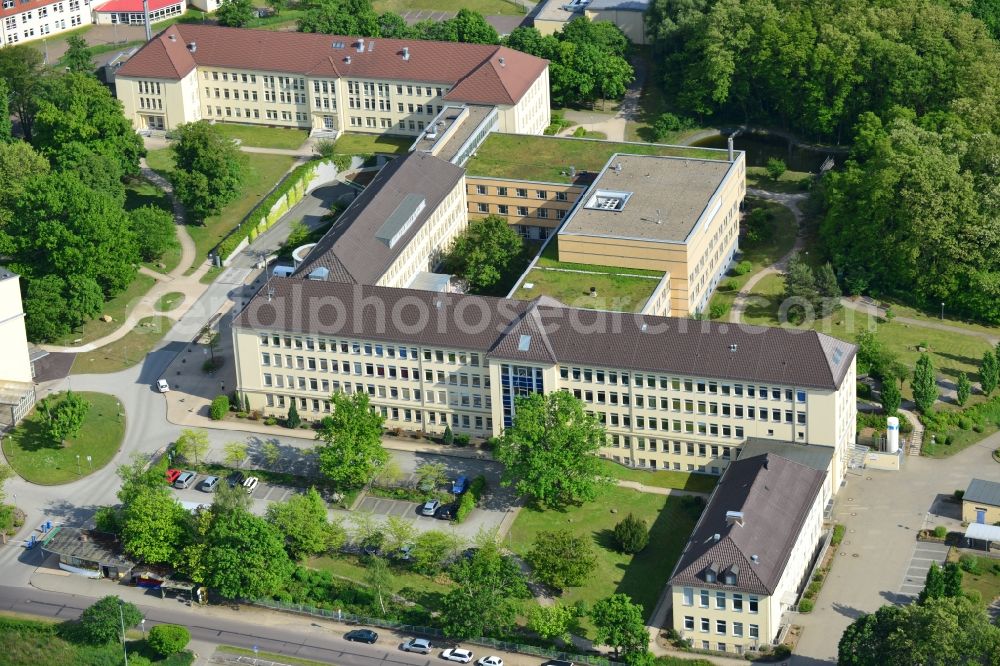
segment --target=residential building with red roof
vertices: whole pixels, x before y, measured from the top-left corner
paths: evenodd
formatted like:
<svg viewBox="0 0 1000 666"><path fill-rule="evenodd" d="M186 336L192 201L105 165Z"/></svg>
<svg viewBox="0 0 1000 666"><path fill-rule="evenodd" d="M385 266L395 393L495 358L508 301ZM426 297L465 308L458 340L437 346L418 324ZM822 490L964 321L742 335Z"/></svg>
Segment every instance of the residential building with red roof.
<svg viewBox="0 0 1000 666"><path fill-rule="evenodd" d="M0 47L47 37L91 23L91 0L0 0Z"/></svg>
<svg viewBox="0 0 1000 666"><path fill-rule="evenodd" d="M94 21L100 24L144 25L144 13L143 0L108 0L102 4L98 2L93 11ZM151 24L184 14L187 8L187 0L148 0L148 8Z"/></svg>
<svg viewBox="0 0 1000 666"><path fill-rule="evenodd" d="M342 131L418 136L448 102L496 106L499 132L538 134L550 123L548 61L500 46L426 41L351 37L230 28L179 23L166 29L135 54L116 74L117 94L137 130L171 129L182 123L202 120L303 128L337 137Z"/></svg>

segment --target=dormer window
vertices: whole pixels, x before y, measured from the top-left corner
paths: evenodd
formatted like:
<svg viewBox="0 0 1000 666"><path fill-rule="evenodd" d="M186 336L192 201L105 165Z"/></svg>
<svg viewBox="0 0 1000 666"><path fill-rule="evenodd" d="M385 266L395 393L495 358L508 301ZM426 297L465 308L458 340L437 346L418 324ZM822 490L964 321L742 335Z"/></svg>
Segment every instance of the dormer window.
<svg viewBox="0 0 1000 666"><path fill-rule="evenodd" d="M713 562L705 569L705 578L706 582L711 583L717 582L720 568L718 564Z"/></svg>
<svg viewBox="0 0 1000 666"><path fill-rule="evenodd" d="M726 571L724 575L724 583L727 585L736 585L738 579L739 569L738 565L733 564Z"/></svg>

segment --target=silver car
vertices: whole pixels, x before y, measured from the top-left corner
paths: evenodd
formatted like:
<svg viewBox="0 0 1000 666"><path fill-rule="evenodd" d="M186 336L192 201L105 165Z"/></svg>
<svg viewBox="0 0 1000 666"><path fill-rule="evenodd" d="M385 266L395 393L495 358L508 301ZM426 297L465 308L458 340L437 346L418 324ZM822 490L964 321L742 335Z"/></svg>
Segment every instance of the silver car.
<svg viewBox="0 0 1000 666"><path fill-rule="evenodd" d="M420 638L413 638L403 644L401 648L403 651L412 652L423 654L429 654L432 648L432 646L429 640Z"/></svg>

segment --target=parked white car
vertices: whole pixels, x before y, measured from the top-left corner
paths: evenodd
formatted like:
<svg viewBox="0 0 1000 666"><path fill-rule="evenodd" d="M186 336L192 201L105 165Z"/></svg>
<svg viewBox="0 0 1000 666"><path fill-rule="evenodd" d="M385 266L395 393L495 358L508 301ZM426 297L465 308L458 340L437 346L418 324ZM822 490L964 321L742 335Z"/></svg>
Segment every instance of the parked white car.
<svg viewBox="0 0 1000 666"><path fill-rule="evenodd" d="M449 648L442 652L441 657L446 660L462 663L470 663L474 656L472 652L468 650L459 648Z"/></svg>
<svg viewBox="0 0 1000 666"><path fill-rule="evenodd" d="M171 391L168 382L162 378L157 380L156 384L157 390L161 393L165 393Z"/></svg>
<svg viewBox="0 0 1000 666"><path fill-rule="evenodd" d="M484 657L480 658L476 663L480 666L504 666L503 660L499 656L491 655Z"/></svg>
<svg viewBox="0 0 1000 666"><path fill-rule="evenodd" d="M255 490L259 483L259 478L250 476L243 482L243 486L247 493L250 494Z"/></svg>

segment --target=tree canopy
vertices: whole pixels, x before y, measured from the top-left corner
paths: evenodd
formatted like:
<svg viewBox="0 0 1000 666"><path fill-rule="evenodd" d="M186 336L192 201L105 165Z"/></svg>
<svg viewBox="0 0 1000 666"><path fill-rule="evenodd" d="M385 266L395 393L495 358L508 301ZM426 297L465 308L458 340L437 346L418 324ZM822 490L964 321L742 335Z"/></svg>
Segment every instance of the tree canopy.
<svg viewBox="0 0 1000 666"><path fill-rule="evenodd" d="M317 447L321 472L339 487L359 487L370 481L389 458L388 453L382 446L381 440L384 417L371 408L367 393L357 392L349 396L339 392L332 396L333 414L323 419L316 438L324 443Z"/></svg>
<svg viewBox="0 0 1000 666"><path fill-rule="evenodd" d="M268 522L244 509L236 508L215 514L205 534L203 559L201 563L204 568L204 582L227 598L257 599L275 593L289 577L294 567L285 550L282 535Z"/></svg>
<svg viewBox="0 0 1000 666"><path fill-rule="evenodd" d="M219 25L231 27L244 27L256 18L256 12L251 0L223 0L216 11L215 15Z"/></svg>
<svg viewBox="0 0 1000 666"><path fill-rule="evenodd" d="M569 530L540 531L535 538L532 548L526 556L537 579L553 588L560 589L582 585L596 568L597 560L590 536L577 536Z"/></svg>
<svg viewBox="0 0 1000 666"><path fill-rule="evenodd" d="M189 213L201 220L216 213L238 196L245 178L246 160L234 142L207 121L199 121L180 125L174 130L175 140L171 146L175 159L176 166L172 176L173 183L178 196Z"/></svg>
<svg viewBox="0 0 1000 666"><path fill-rule="evenodd" d="M603 428L592 415L585 412L581 401L568 392L558 391L546 395L536 394L516 399L514 423L506 429L496 445L494 456L504 465L503 484L513 484L518 492L532 496L539 504L557 507L593 500L606 480L601 473L600 462L595 452L604 444L606 436Z"/></svg>
<svg viewBox="0 0 1000 666"><path fill-rule="evenodd" d="M344 541L344 530L338 525L333 525L328 521L326 504L314 487L301 494L295 494L285 501L272 503L267 506L266 518L284 537L286 548L292 559L299 560L304 557L323 553L330 549L339 547Z"/></svg>
<svg viewBox="0 0 1000 666"><path fill-rule="evenodd" d="M96 644L101 644L125 640L122 629L123 624L125 630L135 627L142 619L142 614L134 604L125 602L115 595L108 595L97 601L83 611L80 618L80 629L85 638Z"/></svg>
<svg viewBox="0 0 1000 666"><path fill-rule="evenodd" d="M642 607L632 602L627 594L617 593L596 602L592 608L591 615L596 631L594 642L612 647L616 657L620 655L628 659L636 654L641 655L647 653L650 636L645 624Z"/></svg>
<svg viewBox="0 0 1000 666"><path fill-rule="evenodd" d="M457 584L442 600L441 615L446 635L457 638L463 638L502 634L514 626L520 607L518 600L531 597L524 577L517 564L510 558L502 555L495 543L484 543L471 558L461 558L451 569L451 577Z"/></svg>
<svg viewBox="0 0 1000 666"><path fill-rule="evenodd" d="M92 74L96 68L93 58L91 50L87 42L80 35L71 35L67 40L67 50L59 62L68 70L73 73Z"/></svg>
<svg viewBox="0 0 1000 666"><path fill-rule="evenodd" d="M470 293L498 295L494 293L496 286L504 281L513 272L519 270L520 264L516 261L526 249L520 237L507 222L505 217L490 215L483 219L471 221L467 229L456 237L443 260L445 270L461 277L467 281Z"/></svg>

